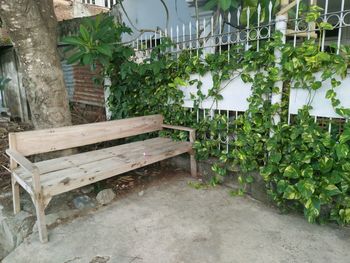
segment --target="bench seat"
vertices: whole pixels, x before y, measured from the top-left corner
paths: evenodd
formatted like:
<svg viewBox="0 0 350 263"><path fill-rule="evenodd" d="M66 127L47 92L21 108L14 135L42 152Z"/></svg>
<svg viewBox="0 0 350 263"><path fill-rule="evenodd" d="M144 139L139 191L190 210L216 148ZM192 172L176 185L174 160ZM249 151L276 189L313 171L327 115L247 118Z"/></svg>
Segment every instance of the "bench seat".
<svg viewBox="0 0 350 263"><path fill-rule="evenodd" d="M35 163L40 172L40 181L44 196L52 196L72 190L110 177L119 174L145 166L162 160L166 157L169 158L190 151L192 147L191 143L174 141L168 138L157 137L157 138L106 148L94 151L67 156ZM27 185L22 187L32 187L32 175L21 167L13 170L14 175L19 181Z"/></svg>

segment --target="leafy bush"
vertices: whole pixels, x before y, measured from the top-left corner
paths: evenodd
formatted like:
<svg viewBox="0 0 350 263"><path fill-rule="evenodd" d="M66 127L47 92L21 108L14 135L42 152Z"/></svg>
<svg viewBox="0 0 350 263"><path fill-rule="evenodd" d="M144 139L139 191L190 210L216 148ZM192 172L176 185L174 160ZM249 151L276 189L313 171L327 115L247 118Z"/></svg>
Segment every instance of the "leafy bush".
<svg viewBox="0 0 350 263"><path fill-rule="evenodd" d="M137 62L137 54L129 47L123 46L118 42L121 32L128 32L124 27L113 24L110 19L102 19L82 25L79 36L66 39L66 43L73 45L78 51L69 61L79 61L84 64L99 63L104 66L104 72L110 76L112 83L109 102L114 118L122 118L159 113L164 115L167 123L192 126L198 130L198 139L194 146L197 153L197 158L217 157L218 161L212 168L220 177L230 171L239 169L242 174L238 179L242 186L253 181L251 176L244 176L245 172L259 170L266 183L266 189L273 200L284 210L294 209L303 211L309 222L331 220L343 224L350 223L350 161L350 125L346 123L344 132L338 135L330 134L318 126L308 114L310 107L306 107L299 112L295 123L288 125L287 115L290 88L319 90L325 81L330 80L333 86L327 93L327 97L340 115L349 118L350 110L341 106L336 93L336 87L341 84L337 78L346 76L350 55L350 47L342 47L340 54L322 52L314 40L305 41L301 46L295 47L281 42L281 33L276 33L271 40L261 43L259 51L252 50L244 51L241 46L232 47L230 51L219 54L210 54L204 57L201 53L192 56L187 50L175 57L165 51L173 45L167 38L162 39L162 44L157 46L143 62ZM203 100L210 97L217 101L222 99L222 82L229 80L233 77L241 77L243 81L252 84L252 94L249 100L249 109L236 120L231 119L219 114L211 118L198 118L197 113ZM197 93L193 96L194 104L193 111L183 108L183 93L179 86L197 85ZM198 80L191 80L189 76L193 73L204 74L211 71L214 86L204 95L201 90L202 83ZM284 87L281 104L272 104L270 97L280 91L276 86L277 81L283 81ZM316 21L321 13L318 8L312 7L307 17L308 21ZM326 30L332 28L328 23L318 24L319 28ZM276 48L282 55L280 62L276 63L275 52ZM223 139L229 138L229 147L220 147ZM185 139L185 134L180 132L171 135L180 139ZM281 123L275 123L274 118L278 114L281 118ZM321 79L315 77L318 72L322 72ZM213 178L213 185L219 182L218 178ZM112 32L111 37L105 37L106 32ZM237 193L244 194L244 187Z"/></svg>

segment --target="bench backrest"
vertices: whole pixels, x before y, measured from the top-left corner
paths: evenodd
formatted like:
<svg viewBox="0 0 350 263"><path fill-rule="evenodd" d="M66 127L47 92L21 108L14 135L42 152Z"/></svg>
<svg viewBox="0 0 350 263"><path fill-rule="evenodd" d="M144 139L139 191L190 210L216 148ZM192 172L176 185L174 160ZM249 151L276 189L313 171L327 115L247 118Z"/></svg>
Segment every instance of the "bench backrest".
<svg viewBox="0 0 350 263"><path fill-rule="evenodd" d="M149 116L145 116L119 120L94 123L49 129L38 130L14 133L10 133L9 138L10 148L14 148L19 152L25 156L49 152L66 149L112 140L161 130L163 122L163 115L151 115Z"/></svg>

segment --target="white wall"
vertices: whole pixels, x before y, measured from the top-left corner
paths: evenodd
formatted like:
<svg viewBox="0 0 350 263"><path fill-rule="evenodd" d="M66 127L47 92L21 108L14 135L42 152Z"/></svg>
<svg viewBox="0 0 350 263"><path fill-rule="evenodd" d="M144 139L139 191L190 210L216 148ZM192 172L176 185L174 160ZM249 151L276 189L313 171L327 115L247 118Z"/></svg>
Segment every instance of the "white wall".
<svg viewBox="0 0 350 263"><path fill-rule="evenodd" d="M123 5L130 19L137 29L150 29L154 30L158 27L164 30L166 27L166 13L164 8L160 0L124 0ZM195 13L194 8L190 8L185 0L164 0L167 6L169 11L169 26L174 28L178 25L187 24L191 21L192 17ZM127 41L131 39L136 35L138 35L136 30L132 26L128 20L124 12L122 16L124 22L134 31L136 31L133 36L127 36L125 35L123 40Z"/></svg>
<svg viewBox="0 0 350 263"><path fill-rule="evenodd" d="M244 83L241 78L239 74L233 73L230 81L225 81L221 83L222 91L219 93L223 96L223 100L221 100L216 103L211 97L203 101L199 108L206 109L219 110L242 111L246 111L249 106L247 99L251 96L252 92L250 83ZM203 77L198 74L191 75L191 80L200 80L203 84L201 90L203 94L207 95L209 90L213 87L212 73L206 73ZM191 99L191 95L197 97L197 84L193 85L179 88L184 92L184 107L193 107L193 100Z"/></svg>
<svg viewBox="0 0 350 263"><path fill-rule="evenodd" d="M312 106L312 110L310 112L311 115L315 116L335 118L342 118L335 111L332 105L330 100L325 97L328 90L331 89L331 81L327 80L319 90L315 91L311 89L291 89L290 97L289 110L289 114L297 114L299 109L301 109L304 105L308 105ZM350 76L348 76L344 79L337 78L342 84L334 89L337 94L337 97L341 102L340 106L342 106L346 108L350 108L350 91L349 86L350 80ZM319 73L315 75L319 80L321 74Z"/></svg>

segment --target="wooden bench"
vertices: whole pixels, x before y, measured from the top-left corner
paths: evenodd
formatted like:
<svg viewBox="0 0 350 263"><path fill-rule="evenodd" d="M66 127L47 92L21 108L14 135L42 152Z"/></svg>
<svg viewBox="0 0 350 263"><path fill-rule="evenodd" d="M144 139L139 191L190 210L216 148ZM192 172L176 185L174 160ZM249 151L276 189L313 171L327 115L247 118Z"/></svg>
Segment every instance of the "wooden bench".
<svg viewBox="0 0 350 263"><path fill-rule="evenodd" d="M38 229L41 242L47 242L48 238L44 211L53 196L132 170L175 156L185 153L190 153L191 172L192 176L196 176L197 172L196 162L192 150L192 145L195 138L195 130L190 128L163 124L163 118L160 114L141 117L59 128L13 133L9 133L9 148L6 152L10 157L10 164L12 184L14 213L18 213L20 209L20 197L19 184L30 194L36 209ZM190 142L184 142L174 141L168 138L160 137L134 142L112 147L61 157L33 163L26 158L27 156L61 150L148 133L159 131L165 128L188 131Z"/></svg>

